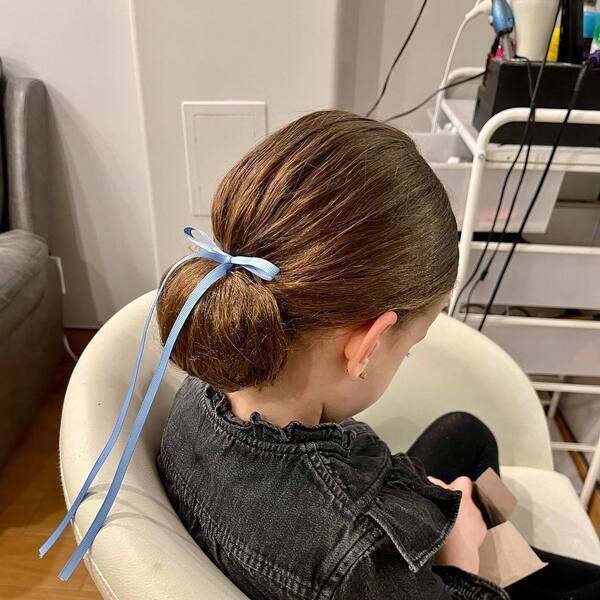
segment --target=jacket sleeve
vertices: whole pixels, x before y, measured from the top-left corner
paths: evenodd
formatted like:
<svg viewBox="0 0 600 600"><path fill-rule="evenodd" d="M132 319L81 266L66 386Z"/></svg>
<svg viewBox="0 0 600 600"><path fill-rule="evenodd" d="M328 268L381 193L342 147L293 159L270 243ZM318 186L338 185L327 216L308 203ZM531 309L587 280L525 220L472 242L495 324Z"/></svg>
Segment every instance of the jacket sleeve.
<svg viewBox="0 0 600 600"><path fill-rule="evenodd" d="M427 563L417 572L412 572L387 536L383 536L374 543L372 547L361 555L342 577L331 596L332 600L354 600L358 598L373 600L398 600L418 598L422 600L469 600L473 598L484 600L504 600L509 598L505 592L492 583L453 567L436 567L432 569L431 562Z"/></svg>

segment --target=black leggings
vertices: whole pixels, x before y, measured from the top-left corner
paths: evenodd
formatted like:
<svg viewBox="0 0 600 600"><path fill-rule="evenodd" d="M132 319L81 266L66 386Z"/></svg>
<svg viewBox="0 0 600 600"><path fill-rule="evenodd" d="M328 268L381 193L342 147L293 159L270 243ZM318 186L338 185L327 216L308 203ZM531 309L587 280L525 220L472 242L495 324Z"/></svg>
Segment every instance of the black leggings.
<svg viewBox="0 0 600 600"><path fill-rule="evenodd" d="M460 476L465 475L474 480L490 466L499 474L498 450L495 437L488 427L476 417L468 413L460 412L453 412L438 418L421 434L408 451L409 456L416 458L422 462L428 474L449 483ZM512 599L542 600L546 599L595 600L600 598L600 566L569 558L556 555L534 548L537 555L548 565L539 571L506 588Z"/></svg>

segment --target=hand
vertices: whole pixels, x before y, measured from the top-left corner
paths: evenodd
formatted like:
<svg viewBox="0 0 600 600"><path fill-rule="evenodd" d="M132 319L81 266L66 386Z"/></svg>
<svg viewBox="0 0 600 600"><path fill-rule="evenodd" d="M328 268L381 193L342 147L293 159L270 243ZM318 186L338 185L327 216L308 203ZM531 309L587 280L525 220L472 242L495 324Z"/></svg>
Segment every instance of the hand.
<svg viewBox="0 0 600 600"><path fill-rule="evenodd" d="M455 566L474 574L478 574L479 568L479 550L487 531L485 523L478 508L472 500L472 482L468 477L462 476L447 484L440 480L432 477L428 477L433 483L447 489L461 491L462 495L458 515L453 528L442 547L437 553L434 560L434 564Z"/></svg>

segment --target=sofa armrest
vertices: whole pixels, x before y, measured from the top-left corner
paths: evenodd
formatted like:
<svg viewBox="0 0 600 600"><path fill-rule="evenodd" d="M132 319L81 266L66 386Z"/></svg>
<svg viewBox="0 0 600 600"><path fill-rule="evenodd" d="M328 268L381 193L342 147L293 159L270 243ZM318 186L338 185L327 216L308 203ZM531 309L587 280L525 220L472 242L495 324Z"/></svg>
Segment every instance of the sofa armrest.
<svg viewBox="0 0 600 600"><path fill-rule="evenodd" d="M10 229L24 229L48 239L48 205L50 177L50 157L48 123L47 96L44 84L36 79L8 77L5 82L4 101L4 115L7 192L8 224Z"/></svg>

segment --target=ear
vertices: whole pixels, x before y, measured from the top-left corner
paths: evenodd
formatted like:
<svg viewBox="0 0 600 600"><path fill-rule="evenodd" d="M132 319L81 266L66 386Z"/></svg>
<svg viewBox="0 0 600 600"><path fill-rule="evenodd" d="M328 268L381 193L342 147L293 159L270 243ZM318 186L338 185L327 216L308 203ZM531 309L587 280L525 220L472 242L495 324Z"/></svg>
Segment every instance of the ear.
<svg viewBox="0 0 600 600"><path fill-rule="evenodd" d="M352 380L357 380L366 368L370 357L379 345L382 334L396 323L398 317L396 313L392 311L388 311L380 316L369 324L364 325L352 332L344 348L344 353L346 361L346 366L348 374Z"/></svg>

